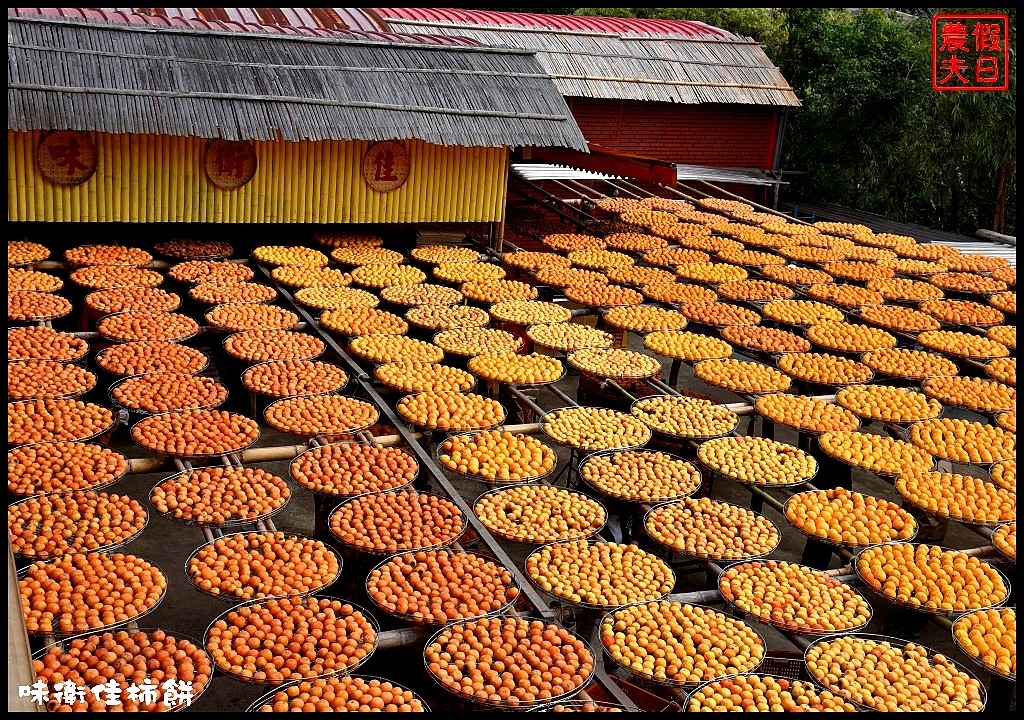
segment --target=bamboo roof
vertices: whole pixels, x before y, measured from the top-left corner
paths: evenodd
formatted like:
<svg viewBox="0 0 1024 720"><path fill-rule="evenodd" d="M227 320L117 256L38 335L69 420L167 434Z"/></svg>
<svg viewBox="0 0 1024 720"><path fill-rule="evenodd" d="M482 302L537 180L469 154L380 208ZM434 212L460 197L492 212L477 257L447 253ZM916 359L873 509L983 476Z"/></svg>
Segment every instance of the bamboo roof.
<svg viewBox="0 0 1024 720"><path fill-rule="evenodd" d="M22 131L50 129L204 137L237 140L362 140L417 139L439 145L475 147L567 147L586 151L586 142L563 97L531 51L463 44L427 43L398 35L333 33L330 37L234 32L8 14L8 129Z"/></svg>
<svg viewBox="0 0 1024 720"><path fill-rule="evenodd" d="M610 99L700 104L704 103L761 105L797 108L801 101L755 40L720 32L706 35L629 33L551 29L501 23L502 13L490 13L492 22L485 24L466 21L409 19L395 9L375 8L393 32L469 37L485 45L535 50L540 62L566 97Z"/></svg>

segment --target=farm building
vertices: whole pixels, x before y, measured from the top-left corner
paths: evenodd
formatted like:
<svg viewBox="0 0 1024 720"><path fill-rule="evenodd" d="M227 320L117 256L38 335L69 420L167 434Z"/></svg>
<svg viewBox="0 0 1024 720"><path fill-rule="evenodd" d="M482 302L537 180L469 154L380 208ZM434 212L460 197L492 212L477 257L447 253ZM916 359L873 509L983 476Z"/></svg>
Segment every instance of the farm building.
<svg viewBox="0 0 1024 720"><path fill-rule="evenodd" d="M677 178L683 182L710 182L749 199L772 205L780 183L779 164L788 109L801 106L794 92L755 41L700 22L552 15L445 8L108 8L110 12L143 14L167 25L185 22L220 23L235 29L259 25L277 28L277 32L385 32L477 41L481 45L529 50L563 95L592 152L584 155L558 150L518 153L514 159L531 164L522 170L532 179L551 177L551 170L536 166L548 163L615 174L620 171L646 177L643 162L629 164L623 155L662 160L674 164Z"/></svg>
<svg viewBox="0 0 1024 720"><path fill-rule="evenodd" d="M536 50L538 58L564 96L590 145L676 163L681 181L702 179L729 184L731 189L758 201L767 199L758 186L772 186L778 169L787 109L801 105L795 94L756 42L699 22L549 15L429 8L375 8L372 12L381 17L391 31L470 37L484 44ZM539 153L534 157L566 159L566 155ZM748 184L746 192L735 185Z"/></svg>
<svg viewBox="0 0 1024 720"><path fill-rule="evenodd" d="M564 100L531 51L487 48L470 39L395 34L364 30L334 31L190 19L169 21L147 15L101 11L11 9L8 24L8 220L13 222L278 223L335 224L360 223L501 222L511 149L538 145L586 150L586 143Z"/></svg>

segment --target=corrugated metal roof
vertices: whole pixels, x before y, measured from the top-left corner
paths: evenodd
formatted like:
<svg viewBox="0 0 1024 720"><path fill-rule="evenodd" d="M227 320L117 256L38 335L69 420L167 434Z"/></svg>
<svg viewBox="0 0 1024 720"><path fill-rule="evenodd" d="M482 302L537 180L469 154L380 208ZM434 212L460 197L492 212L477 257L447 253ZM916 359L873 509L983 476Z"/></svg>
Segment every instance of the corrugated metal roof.
<svg viewBox="0 0 1024 720"><path fill-rule="evenodd" d="M525 180L532 181L555 180L582 180L613 179L623 177L593 171L545 163L513 163L510 168L514 174Z"/></svg>
<svg viewBox="0 0 1024 720"><path fill-rule="evenodd" d="M779 181L767 175L761 170L754 168L727 168L677 164L677 178L680 182L697 180L712 183L716 182L757 185L768 185L779 184Z"/></svg>
<svg viewBox="0 0 1024 720"><path fill-rule="evenodd" d="M540 28L552 30L622 34L710 36L725 38L736 38L732 33L698 21L668 20L525 13L449 8L375 8L371 10L386 20L435 21L473 25L485 25L502 26L515 25L526 28Z"/></svg>
<svg viewBox="0 0 1024 720"><path fill-rule="evenodd" d="M403 42L451 45L479 45L476 41L460 36L445 36L417 33L406 35L386 32L375 26L365 29L347 29L343 27L307 26L292 24L267 24L259 21L259 14L234 12L252 9L238 8L217 9L175 8L139 8L150 12L142 13L131 13L132 8L8 8L9 17L32 17L37 16L171 28L219 31L251 32L316 37L336 37L340 36L391 41L401 37ZM186 11L200 11L225 10L220 15L228 19L213 19L219 13ZM309 11L339 10L327 8L313 8ZM290 18L295 21L305 19L301 14ZM293 8L279 8L282 12L300 10ZM292 13L286 12L283 19L287 20Z"/></svg>
<svg viewBox="0 0 1024 720"><path fill-rule="evenodd" d="M387 34L376 40L334 34L324 37L166 28L156 31L151 23L114 23L9 15L8 30L8 130L66 129L113 133L159 134L243 140L354 140L419 139L433 144L484 147L556 146L585 150L588 146L564 99L531 52L473 46L411 43Z"/></svg>
<svg viewBox="0 0 1024 720"><path fill-rule="evenodd" d="M757 169L723 168L689 165L676 165L678 181L697 180L734 184L771 185L778 182ZM626 176L614 175L555 164L535 163L512 163L512 171L524 179L532 181L549 180L576 180L620 178Z"/></svg>
<svg viewBox="0 0 1024 720"><path fill-rule="evenodd" d="M127 14L138 14L157 17L178 17L208 22L235 23L245 25L272 25L297 28L320 29L334 31L351 31L378 32L386 29L369 14L360 8L107 8Z"/></svg>
<svg viewBox="0 0 1024 720"><path fill-rule="evenodd" d="M539 23L552 16L473 12L457 10L422 10L374 8L393 32L467 36L492 47L515 47L536 51L540 62L566 97L577 97L691 104L747 104L778 107L796 107L801 104L795 93L755 40L727 34L696 35L689 33L587 32L525 25L515 22L525 16ZM432 20L406 19L407 16L438 18ZM554 16L584 20L595 19L572 16Z"/></svg>

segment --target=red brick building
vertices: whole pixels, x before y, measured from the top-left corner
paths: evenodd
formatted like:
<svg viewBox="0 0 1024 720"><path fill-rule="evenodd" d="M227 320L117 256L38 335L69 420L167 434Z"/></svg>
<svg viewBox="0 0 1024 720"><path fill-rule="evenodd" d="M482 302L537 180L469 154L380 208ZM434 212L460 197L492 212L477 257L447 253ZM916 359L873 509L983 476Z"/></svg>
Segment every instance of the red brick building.
<svg viewBox="0 0 1024 720"><path fill-rule="evenodd" d="M533 14L430 8L374 8L367 12L381 19L391 31L468 37L487 45L532 49L564 95L582 132L592 145L680 164L679 174L680 182L702 178L727 185L730 190L751 199L770 202L768 190L776 179L787 110L800 105L796 95L756 42L700 22Z"/></svg>

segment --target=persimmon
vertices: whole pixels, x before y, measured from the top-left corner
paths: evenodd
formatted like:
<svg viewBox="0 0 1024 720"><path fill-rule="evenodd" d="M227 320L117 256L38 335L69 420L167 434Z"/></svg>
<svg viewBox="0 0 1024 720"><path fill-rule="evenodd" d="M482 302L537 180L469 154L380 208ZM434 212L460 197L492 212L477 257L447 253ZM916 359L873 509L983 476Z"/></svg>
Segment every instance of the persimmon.
<svg viewBox="0 0 1024 720"><path fill-rule="evenodd" d="M789 711L826 711L855 712L856 708L833 691L819 689L813 683L761 674L749 673L709 682L696 689L687 700L686 710L690 712L729 710L782 712Z"/></svg>
<svg viewBox="0 0 1024 720"><path fill-rule="evenodd" d="M107 288L137 286L155 287L163 283L163 275L157 271L139 267L112 265L87 265L74 270L69 275L70 281L82 287L95 290Z"/></svg>
<svg viewBox="0 0 1024 720"><path fill-rule="evenodd" d="M181 260L193 260L227 258L234 254L234 249L230 243L224 241L184 238L155 243L154 248L155 252L170 258Z"/></svg>
<svg viewBox="0 0 1024 720"><path fill-rule="evenodd" d="M22 240L8 240L8 267L17 266L35 263L47 259L50 255L50 250L43 244Z"/></svg>
<svg viewBox="0 0 1024 720"><path fill-rule="evenodd" d="M69 314L73 307L71 302L65 297L49 292L21 291L8 291L7 312L8 320L20 322L51 320L63 317Z"/></svg>
<svg viewBox="0 0 1024 720"><path fill-rule="evenodd" d="M492 304L488 311L490 316L497 320L524 326L553 323L562 323L567 322L572 318L571 310L564 306L555 303L532 300L510 300Z"/></svg>
<svg viewBox="0 0 1024 720"><path fill-rule="evenodd" d="M738 560L770 554L782 540L779 530L770 520L746 508L705 497L699 499L685 498L663 504L651 509L644 517L644 527L648 535L659 544L679 553L694 557L722 560Z"/></svg>
<svg viewBox="0 0 1024 720"><path fill-rule="evenodd" d="M206 322L211 326L232 332L240 332L250 330L291 330L298 322L298 314L278 306L256 302L236 302L217 305L204 315Z"/></svg>
<svg viewBox="0 0 1024 720"><path fill-rule="evenodd" d="M174 312L181 306L181 298L175 293L153 287L117 287L93 291L85 296L85 304L91 309L99 313L108 314L131 310L140 310Z"/></svg>
<svg viewBox="0 0 1024 720"><path fill-rule="evenodd" d="M8 292L21 291L51 293L59 291L63 286L63 282L59 277L43 272L9 267L7 272L8 284Z"/></svg>
<svg viewBox="0 0 1024 720"><path fill-rule="evenodd" d="M980 712L984 705L981 683L944 656L915 643L892 638L864 638L851 636L821 640L807 650L806 665L812 677L838 695L867 708L882 711L942 710Z"/></svg>
<svg viewBox="0 0 1024 720"><path fill-rule="evenodd" d="M203 546L190 557L186 569L189 577L199 590L214 595L223 595L243 599L314 592L334 582L340 573L341 562L335 552L320 540L277 532L243 532L223 536Z"/></svg>
<svg viewBox="0 0 1024 720"><path fill-rule="evenodd" d="M263 681L275 685L288 680L347 672L361 664L370 656L375 648L378 634L373 620L360 609L347 602L330 598L288 596L270 598L238 607L214 622L208 630L205 645L216 667L229 675L248 681ZM253 638L260 639L255 648L251 642Z"/></svg>
<svg viewBox="0 0 1024 720"><path fill-rule="evenodd" d="M151 254L140 248L109 244L91 244L68 248L64 253L65 260L70 266L104 265L144 266L150 263L153 258Z"/></svg>
<svg viewBox="0 0 1024 720"><path fill-rule="evenodd" d="M600 492L617 498L638 502L654 502L677 499L695 492L701 485L701 475L697 468L689 462L662 452L645 450L624 450L590 456L580 467L580 474L583 480Z"/></svg>
<svg viewBox="0 0 1024 720"><path fill-rule="evenodd" d="M327 349L324 341L310 334L288 330L261 330L257 329L233 333L223 340L224 349L231 356L241 360L252 362L263 362L273 360L302 359L313 359L320 356Z"/></svg>
<svg viewBox="0 0 1024 720"><path fill-rule="evenodd" d="M266 517L284 506L291 497L291 490L285 480L261 468L212 466L207 468L199 468L175 475L156 485L150 493L150 501L158 512L180 521L208 526L216 526L230 523L251 522Z"/></svg>
<svg viewBox="0 0 1024 720"><path fill-rule="evenodd" d="M85 356L89 348L88 342L75 336L71 333L58 331L42 326L8 327L8 361L40 359L61 362L73 362Z"/></svg>
<svg viewBox="0 0 1024 720"><path fill-rule="evenodd" d="M194 300L209 305L217 305L233 303L271 303L277 298L277 292L273 287L256 282L240 281L234 282L216 281L214 282L204 282L194 285L189 291L189 296Z"/></svg>
<svg viewBox="0 0 1024 720"><path fill-rule="evenodd" d="M52 399L36 399L8 403L8 445L14 445L59 440L80 440L92 438L113 427L115 418L111 410L102 406L73 399L56 398Z"/></svg>
<svg viewBox="0 0 1024 720"><path fill-rule="evenodd" d="M890 600L925 611L946 613L963 612L993 606L1005 600L1009 592L999 572L983 561L962 552L922 543L894 542L865 549L857 558L856 570L866 584Z"/></svg>
<svg viewBox="0 0 1024 720"><path fill-rule="evenodd" d="M45 559L68 553L90 551L126 542L142 531L147 521L147 512L139 502L127 496L93 491L75 491L31 497L8 508L8 529L13 551L22 557Z"/></svg>
<svg viewBox="0 0 1024 720"><path fill-rule="evenodd" d="M524 564L527 576L541 589L570 602L595 607L616 607L636 602L659 599L670 592L675 583L675 573L665 561L633 544L582 540L575 540L544 545L530 554Z"/></svg>
<svg viewBox="0 0 1024 720"><path fill-rule="evenodd" d="M82 442L61 440L24 445L8 452L8 491L16 495L23 496L98 488L120 479L128 471L128 461L122 453L100 445Z"/></svg>
<svg viewBox="0 0 1024 720"><path fill-rule="evenodd" d="M527 336L537 345L562 352L570 352L588 347L609 348L614 344L614 338L610 333L578 323L568 322L554 322L531 325L527 330Z"/></svg>
<svg viewBox="0 0 1024 720"><path fill-rule="evenodd" d="M635 674L658 682L679 685L688 685L728 675L750 671L759 666L766 654L765 641L746 623L716 610L674 601L657 600L630 605L610 611L601 621L600 636L605 650L617 664Z"/></svg>
<svg viewBox="0 0 1024 720"><path fill-rule="evenodd" d="M152 609L162 599L167 587L165 576L157 566L137 556L121 553L74 553L63 554L54 560L36 562L29 566L18 583L26 629L33 634L70 634L124 622L140 616Z"/></svg>
<svg viewBox="0 0 1024 720"><path fill-rule="evenodd" d="M426 647L424 653L427 670L445 687L454 693L481 703L499 704L514 707L536 705L543 701L571 694L589 682L594 672L594 658L584 642L562 627L538 620L493 617L458 622L442 629ZM462 648L463 658L453 657L448 648ZM549 670L553 667L560 671L557 676ZM504 654L504 660L497 660L498 654Z"/></svg>
<svg viewBox="0 0 1024 720"><path fill-rule="evenodd" d="M91 390L98 382L95 374L75 364L58 362L50 360L8 361L8 398L15 400L42 398L77 397Z"/></svg>
<svg viewBox="0 0 1024 720"><path fill-rule="evenodd" d="M193 319L181 313L143 310L130 310L104 316L97 323L97 331L105 337L116 342L152 340L161 340L171 342L179 342L193 336L199 332L199 324Z"/></svg>
<svg viewBox="0 0 1024 720"><path fill-rule="evenodd" d="M209 364L209 358L203 351L173 342L161 340L142 340L113 345L102 350L96 355L95 360L98 367L112 375L123 376L141 375L153 372L162 372L196 374L206 369Z"/></svg>
<svg viewBox="0 0 1024 720"><path fill-rule="evenodd" d="M352 496L370 492L376 492L404 487L414 480L418 473L418 462L407 452L399 448L357 443L330 443L308 450L291 461L289 468L290 476L298 484L308 490L329 495Z"/></svg>
<svg viewBox="0 0 1024 720"><path fill-rule="evenodd" d="M256 247L253 252L253 258L263 264L271 266L289 266L298 265L303 266L322 267L328 265L329 259L325 254L315 249L300 246L267 245Z"/></svg>
<svg viewBox="0 0 1024 720"><path fill-rule="evenodd" d="M427 708L421 699L410 690L386 680L347 675L298 681L277 692L254 711L259 712L313 711L324 712L365 712L376 711L399 712L426 712Z"/></svg>
<svg viewBox="0 0 1024 720"><path fill-rule="evenodd" d="M348 376L341 368L330 363L300 359L271 360L270 361L251 366L242 374L242 384L251 391L278 398L334 392L341 390L348 381Z"/></svg>
<svg viewBox="0 0 1024 720"><path fill-rule="evenodd" d="M607 510L598 502L580 493L541 484L513 485L497 492L485 493L474 504L474 513L495 534L517 542L542 543L591 537L603 527L607 519Z"/></svg>
<svg viewBox="0 0 1024 720"><path fill-rule="evenodd" d="M466 520L456 504L447 498L435 494L404 490L370 493L346 501L333 512L330 518L331 532L347 546L374 553L393 553L397 551L445 546L457 540L465 529Z"/></svg>
<svg viewBox="0 0 1024 720"><path fill-rule="evenodd" d="M584 450L598 450L631 447L639 447L647 443L652 435L651 430L642 420L617 410L580 406L560 409L545 415L542 422L543 432L560 444L567 445Z"/></svg>
<svg viewBox="0 0 1024 720"><path fill-rule="evenodd" d="M443 549L402 551L371 570L366 582L367 591L372 600L386 612L410 618L420 622L445 623L455 620L482 616L505 607L514 601L520 594L511 574L507 569L480 555Z"/></svg>
<svg viewBox="0 0 1024 720"><path fill-rule="evenodd" d="M132 438L142 446L155 452L178 456L222 455L236 452L249 446L260 436L259 425L254 420L238 414L219 410L189 409L158 414L140 420L131 429Z"/></svg>
<svg viewBox="0 0 1024 720"><path fill-rule="evenodd" d="M75 638L62 645L53 645L33 663L35 675L48 684L64 681L85 689L97 681L86 677L90 669L95 671L97 676L118 687L115 705L108 705L106 692L97 696L88 692L69 705L59 693L51 693L47 705L49 711L158 711L178 708L184 699L171 700L162 683L169 681L191 683L191 699L195 699L206 689L213 672L211 660L204 649L190 640L158 629L150 631L114 631ZM129 688L154 677L159 673L162 681L155 684L153 699L129 692Z"/></svg>
<svg viewBox="0 0 1024 720"><path fill-rule="evenodd" d="M709 468L739 482L766 485L796 485L807 481L816 474L818 467L817 461L809 453L790 445L766 438L754 436L727 436L703 442L698 449L698 458Z"/></svg>
<svg viewBox="0 0 1024 720"><path fill-rule="evenodd" d="M217 260L192 259L173 265L168 271L168 277L179 282L193 284L209 282L246 282L252 280L256 274L252 269L241 263Z"/></svg>
<svg viewBox="0 0 1024 720"><path fill-rule="evenodd" d="M815 633L857 630L865 625L871 620L871 608L861 595L845 584L821 572L792 562L771 560L754 560L729 566L719 577L719 589L725 599L742 611L761 621L797 632Z"/></svg>

